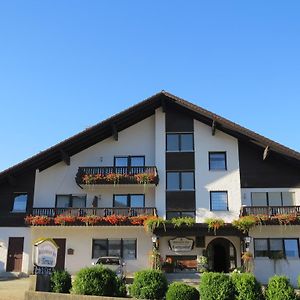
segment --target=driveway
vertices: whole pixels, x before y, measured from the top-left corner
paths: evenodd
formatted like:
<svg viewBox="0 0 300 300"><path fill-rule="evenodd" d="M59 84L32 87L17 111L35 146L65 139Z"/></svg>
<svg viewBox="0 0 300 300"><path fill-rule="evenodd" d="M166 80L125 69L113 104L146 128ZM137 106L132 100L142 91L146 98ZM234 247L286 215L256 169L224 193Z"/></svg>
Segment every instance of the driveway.
<svg viewBox="0 0 300 300"><path fill-rule="evenodd" d="M25 291L29 289L29 282L30 282L29 278L22 278L18 279L1 279L0 282L0 299L3 300L24 300L24 295Z"/></svg>

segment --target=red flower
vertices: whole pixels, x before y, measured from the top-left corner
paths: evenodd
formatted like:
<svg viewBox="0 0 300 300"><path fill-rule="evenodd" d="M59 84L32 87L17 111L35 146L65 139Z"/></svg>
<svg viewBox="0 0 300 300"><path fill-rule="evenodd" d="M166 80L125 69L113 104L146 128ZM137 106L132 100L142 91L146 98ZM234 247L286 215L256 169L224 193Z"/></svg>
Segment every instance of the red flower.
<svg viewBox="0 0 300 300"><path fill-rule="evenodd" d="M75 223L76 219L76 217L71 215L59 215L54 218L54 223L57 225L64 225L68 224Z"/></svg>

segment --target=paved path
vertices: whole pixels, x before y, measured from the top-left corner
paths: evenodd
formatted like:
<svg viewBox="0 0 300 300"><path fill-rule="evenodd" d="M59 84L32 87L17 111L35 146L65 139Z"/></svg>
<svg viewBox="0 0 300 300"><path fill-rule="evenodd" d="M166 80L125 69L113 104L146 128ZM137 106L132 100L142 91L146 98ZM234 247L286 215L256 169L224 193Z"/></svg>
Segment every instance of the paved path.
<svg viewBox="0 0 300 300"><path fill-rule="evenodd" d="M191 272L182 272L180 273L166 273L166 276L169 283L176 282L182 282L192 286L198 287L199 285L200 279L200 275L199 273Z"/></svg>
<svg viewBox="0 0 300 300"><path fill-rule="evenodd" d="M0 283L0 299L3 300L23 300L25 291L29 289L29 278L13 279L9 279L5 280L1 278Z"/></svg>

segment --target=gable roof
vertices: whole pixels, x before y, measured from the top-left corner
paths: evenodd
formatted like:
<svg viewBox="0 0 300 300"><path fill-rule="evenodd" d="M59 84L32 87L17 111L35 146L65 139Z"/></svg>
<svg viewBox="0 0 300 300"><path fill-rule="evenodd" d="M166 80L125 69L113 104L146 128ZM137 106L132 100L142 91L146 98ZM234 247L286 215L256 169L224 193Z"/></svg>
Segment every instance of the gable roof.
<svg viewBox="0 0 300 300"><path fill-rule="evenodd" d="M5 170L0 173L0 180L9 176L15 176L27 170L33 170L38 169L43 170L63 160L65 156L71 156L113 135L116 130L120 131L131 126L140 121L154 114L156 109L162 106L164 110L172 107L190 114L196 119L210 126L214 123L217 129L229 134L237 138L257 145L264 148L269 147L269 150L278 154L296 163L300 163L300 153L267 138L226 119L205 109L185 100L165 91L161 91L147 99L75 135Z"/></svg>

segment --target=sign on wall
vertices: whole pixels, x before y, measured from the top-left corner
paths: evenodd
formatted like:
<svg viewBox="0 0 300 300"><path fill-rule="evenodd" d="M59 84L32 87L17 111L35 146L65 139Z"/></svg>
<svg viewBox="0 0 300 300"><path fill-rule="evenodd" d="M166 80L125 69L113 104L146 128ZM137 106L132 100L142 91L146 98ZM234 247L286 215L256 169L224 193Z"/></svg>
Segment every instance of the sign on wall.
<svg viewBox="0 0 300 300"><path fill-rule="evenodd" d="M56 264L58 248L57 244L51 239L41 239L34 243L34 264L39 267L43 267L54 268Z"/></svg>
<svg viewBox="0 0 300 300"><path fill-rule="evenodd" d="M184 238L177 238L169 240L169 244L172 251L177 252L188 252L192 250L194 245L194 240L186 238L182 237Z"/></svg>

